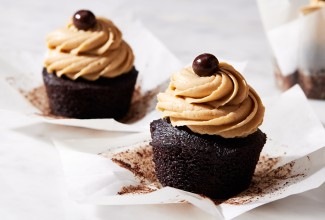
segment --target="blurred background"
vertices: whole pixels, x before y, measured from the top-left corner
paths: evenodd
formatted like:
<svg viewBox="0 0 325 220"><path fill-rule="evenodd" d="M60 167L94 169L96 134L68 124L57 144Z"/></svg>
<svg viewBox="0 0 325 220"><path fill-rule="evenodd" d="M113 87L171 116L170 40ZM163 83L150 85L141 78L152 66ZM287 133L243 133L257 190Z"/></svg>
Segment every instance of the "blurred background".
<svg viewBox="0 0 325 220"><path fill-rule="evenodd" d="M204 52L210 52L223 59L237 61L248 61L244 74L249 83L263 95L270 95L278 93L273 78L270 52L255 0L229 0L225 1L217 0L206 0L202 1L190 0L141 0L135 1L129 0L75 1L46 1L36 0L22 1L1 0L0 18L0 33L1 49L23 49L35 51L42 53L46 52L45 38L46 34L55 29L63 26L76 10L85 8L91 10L97 15L101 15L114 20L114 18L124 19L139 20L175 54L184 65L190 64L197 55Z"/></svg>
<svg viewBox="0 0 325 220"><path fill-rule="evenodd" d="M0 55L5 56L10 50L27 51L43 55L46 51L45 37L51 31L65 25L74 12L80 9L88 9L99 15L106 17L118 22L122 20L134 20L139 21L148 29L185 65L190 64L196 56L204 52L214 53L218 58L232 61L247 62L247 66L243 73L249 84L253 87L264 97L281 93L276 87L273 72L272 57L255 0L155 0L82 0L74 1L52 0L0 0ZM20 133L14 130L10 136L2 137L2 141L7 141L11 147L0 148L0 164L2 168L0 175L0 186L6 194L1 194L0 205L0 219L26 219L95 219L105 219L113 213L120 219L130 219L130 215L136 219L157 219L163 217L167 219L215 219L209 215L187 204L151 206L146 206L147 212L139 212L139 206L108 206L89 207L71 202L65 191L66 185L57 152L46 137L40 134L45 131L49 133L58 131L57 127L49 125L42 125L37 128L24 128L38 138L31 140L25 134L20 134L23 141L16 142L14 134ZM313 191L293 196L275 203L268 204L237 219L267 218L268 214L278 219L291 219L291 217L309 218L311 214L302 209L297 209L297 206L303 207L309 204L317 208L314 214L320 217L323 213L323 201L318 196L320 192L324 192L325 184L319 191ZM312 101L312 105L325 124L324 105L323 101ZM25 143L35 146L33 150L26 148ZM0 76L7 73L2 69L0 59ZM19 124L20 118L11 118L15 123ZM4 123L0 128L2 132L8 126ZM36 66L41 74L42 63ZM19 150L19 154L13 153L14 146ZM10 178L14 179L23 180L10 183ZM9 170L19 170L14 174ZM5 149L10 156L5 156ZM44 168L39 165L44 163ZM28 161L31 157L33 162ZM34 177L30 178L31 173ZM7 163L2 161L11 161Z"/></svg>

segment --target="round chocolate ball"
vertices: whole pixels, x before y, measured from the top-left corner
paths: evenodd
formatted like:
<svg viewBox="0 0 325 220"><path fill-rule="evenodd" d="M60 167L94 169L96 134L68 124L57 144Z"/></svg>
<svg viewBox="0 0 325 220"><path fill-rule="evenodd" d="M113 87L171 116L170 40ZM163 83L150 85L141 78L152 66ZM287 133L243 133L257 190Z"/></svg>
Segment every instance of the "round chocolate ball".
<svg viewBox="0 0 325 220"><path fill-rule="evenodd" d="M95 15L90 11L88 10L78 10L73 16L73 22L74 26L78 28L80 30L86 30L95 26L97 22L96 19Z"/></svg>
<svg viewBox="0 0 325 220"><path fill-rule="evenodd" d="M194 71L197 75L202 77L206 76L210 76L217 72L218 70L219 61L218 60L214 55L207 53L205 53L200 55L195 58L192 64L192 67Z"/></svg>

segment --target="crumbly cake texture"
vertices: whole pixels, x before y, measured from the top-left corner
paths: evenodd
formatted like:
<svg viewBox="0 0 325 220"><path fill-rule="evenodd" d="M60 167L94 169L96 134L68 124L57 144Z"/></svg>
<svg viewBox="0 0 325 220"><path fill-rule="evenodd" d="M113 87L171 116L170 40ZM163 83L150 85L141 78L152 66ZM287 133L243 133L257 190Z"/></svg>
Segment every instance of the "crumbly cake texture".
<svg viewBox="0 0 325 220"><path fill-rule="evenodd" d="M322 70L315 74L309 76L302 73L299 74L298 82L301 86L303 89L307 97L313 99L325 99L325 70Z"/></svg>
<svg viewBox="0 0 325 220"><path fill-rule="evenodd" d="M304 92L308 98L315 99L325 99L325 70L323 69L319 71L309 75L305 74L300 70L297 70L291 74L286 76L283 75L277 65L275 65L275 73L276 83L278 87L279 88L284 91L290 88L296 84L299 84Z"/></svg>
<svg viewBox="0 0 325 220"><path fill-rule="evenodd" d="M90 81L82 79L81 78L73 81L65 77L57 77L56 74L49 74L44 67L43 70L43 79L49 99L50 108L52 114L66 117L83 119L96 118L110 118L119 119L126 115L130 107L130 104L136 81L139 72L133 67L129 72L114 78L105 78L103 77L95 81Z"/></svg>
<svg viewBox="0 0 325 220"><path fill-rule="evenodd" d="M215 199L223 199L231 197L248 188L251 182L252 177L262 149L266 141L266 135L259 129L254 133L246 137L238 138L225 138L215 135L203 135L194 133L184 126L180 127L174 127L169 123L168 119L160 119L151 122L150 127L152 140L150 144L153 148L153 157L157 178L163 186L169 186L196 193L205 195Z"/></svg>

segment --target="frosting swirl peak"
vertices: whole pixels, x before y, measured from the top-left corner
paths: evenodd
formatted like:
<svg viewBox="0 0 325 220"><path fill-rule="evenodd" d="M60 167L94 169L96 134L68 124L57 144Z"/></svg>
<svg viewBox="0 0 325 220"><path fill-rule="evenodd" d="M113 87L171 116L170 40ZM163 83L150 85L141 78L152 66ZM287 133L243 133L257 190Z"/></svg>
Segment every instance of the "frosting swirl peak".
<svg viewBox="0 0 325 220"><path fill-rule="evenodd" d="M59 29L49 34L46 39L49 51L45 60L44 64L48 72L51 73L55 72L59 78L64 75L73 80L81 77L88 80L95 80L101 77L105 77L112 78L127 72L133 67L134 57L132 50L128 44L123 40L121 31L116 27L112 21L98 16L96 26L88 30L80 30L73 25L72 21L64 28Z"/></svg>
<svg viewBox="0 0 325 220"><path fill-rule="evenodd" d="M191 67L185 68L176 73L171 77L171 81L168 89L163 93L158 94L158 100L157 109L163 112L163 117L169 117L173 126L186 126L194 132L202 134L219 135L226 138L239 137L243 137L253 133L257 130L259 125L262 123L264 114L264 107L258 95L246 82L242 75L229 64L221 62L218 70L215 74L205 77L200 77L196 75Z"/></svg>

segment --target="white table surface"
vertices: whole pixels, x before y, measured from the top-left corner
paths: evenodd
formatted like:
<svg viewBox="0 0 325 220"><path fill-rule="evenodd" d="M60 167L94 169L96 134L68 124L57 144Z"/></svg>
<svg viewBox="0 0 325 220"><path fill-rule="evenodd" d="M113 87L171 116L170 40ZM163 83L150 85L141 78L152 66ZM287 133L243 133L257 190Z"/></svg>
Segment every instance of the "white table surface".
<svg viewBox="0 0 325 220"><path fill-rule="evenodd" d="M263 96L278 94L280 92L275 88L270 59L270 53L259 16L255 0L228 1L214 0L197 1L193 0L159 0L148 1L144 0L136 1L126 0L112 1L65 1L61 0L51 1L32 0L24 1L0 0L0 50L2 54L7 50L30 50L41 53L46 50L44 40L46 33L64 24L69 16L75 11L82 8L90 9L96 13L107 17L114 16L133 18L141 21L185 64L190 63L195 56L203 52L210 52L220 57L240 61L248 61L248 66L244 73L249 83ZM21 219L27 220L44 219L48 220L67 219L71 220L92 219L214 219L213 217L190 205L182 204L139 206L97 206L75 203L67 194L59 156L50 141L49 136L69 138L85 133L85 129L58 126L32 122L22 116L0 110L0 220ZM284 199L258 208L236 219L325 219L325 185L323 184L320 188ZM312 105L324 123L324 103L313 101ZM6 94L0 94L0 102L9 102ZM99 133L94 131L91 137L95 137ZM0 70L0 76L7 74ZM107 135L123 136L117 133Z"/></svg>

